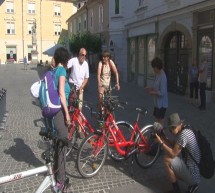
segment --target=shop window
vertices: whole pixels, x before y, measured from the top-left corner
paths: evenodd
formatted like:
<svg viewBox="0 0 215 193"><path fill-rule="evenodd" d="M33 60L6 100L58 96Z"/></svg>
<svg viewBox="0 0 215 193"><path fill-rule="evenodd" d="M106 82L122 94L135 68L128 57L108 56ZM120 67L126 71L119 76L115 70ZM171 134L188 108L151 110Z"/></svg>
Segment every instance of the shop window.
<svg viewBox="0 0 215 193"><path fill-rule="evenodd" d="M145 51L144 47L145 45L144 38L142 37L138 39L138 70L140 74L144 74L144 70L145 66L144 61L145 55Z"/></svg>
<svg viewBox="0 0 215 193"><path fill-rule="evenodd" d="M212 85L211 82L212 84L212 47L213 47L211 38L208 36L203 36L200 42L199 47L199 62L197 63L201 64L204 61L208 62L207 63L208 69L207 84L207 88L210 89L211 89Z"/></svg>
<svg viewBox="0 0 215 193"><path fill-rule="evenodd" d="M148 40L148 46L147 53L148 57L146 58L148 58L147 73L147 77L154 77L154 72L152 67L151 66L151 61L154 59L155 55L155 37L149 37Z"/></svg>

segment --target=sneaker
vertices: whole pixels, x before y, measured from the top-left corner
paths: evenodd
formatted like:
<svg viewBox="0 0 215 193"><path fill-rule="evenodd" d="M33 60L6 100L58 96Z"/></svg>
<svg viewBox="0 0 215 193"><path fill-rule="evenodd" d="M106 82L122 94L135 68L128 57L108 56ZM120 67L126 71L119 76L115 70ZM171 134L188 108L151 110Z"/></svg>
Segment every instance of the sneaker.
<svg viewBox="0 0 215 193"><path fill-rule="evenodd" d="M195 193L198 189L198 184L194 184L196 185L189 186L187 192L185 193Z"/></svg>
<svg viewBox="0 0 215 193"><path fill-rule="evenodd" d="M64 187L64 183L60 182L57 182L57 185L58 191L62 191Z"/></svg>

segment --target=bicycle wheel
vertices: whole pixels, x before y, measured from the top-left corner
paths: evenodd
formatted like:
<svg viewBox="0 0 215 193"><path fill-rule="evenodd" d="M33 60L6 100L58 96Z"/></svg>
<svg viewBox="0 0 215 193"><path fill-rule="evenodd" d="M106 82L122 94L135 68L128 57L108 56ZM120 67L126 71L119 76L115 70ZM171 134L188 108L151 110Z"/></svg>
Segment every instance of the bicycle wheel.
<svg viewBox="0 0 215 193"><path fill-rule="evenodd" d="M113 138L109 132L108 137L108 153L111 158L116 161L122 161L126 158L120 154L119 154L114 145ZM130 124L124 121L120 121L116 123L117 126L123 135L126 140L126 141L130 140L132 132L133 132L133 126ZM120 143L120 141L119 137L117 137L116 135L116 137ZM126 148L125 146L124 150Z"/></svg>
<svg viewBox="0 0 215 193"><path fill-rule="evenodd" d="M105 161L107 157L107 151L108 145L107 147L107 142L106 137L103 141L101 138L101 135L97 133L93 133L89 135L82 141L79 150L77 157L77 167L79 172L83 177L88 178L95 176L97 174L104 164Z"/></svg>
<svg viewBox="0 0 215 193"><path fill-rule="evenodd" d="M135 158L138 165L143 168L147 168L153 165L153 164L157 159L160 153L160 145L154 141L153 137L152 139L152 134L155 131L153 125L146 125L141 131L141 132L145 139L149 148L145 147L146 144L142 141L140 136L138 135L137 139L136 140L136 148L138 148L138 150L136 154L135 153Z"/></svg>

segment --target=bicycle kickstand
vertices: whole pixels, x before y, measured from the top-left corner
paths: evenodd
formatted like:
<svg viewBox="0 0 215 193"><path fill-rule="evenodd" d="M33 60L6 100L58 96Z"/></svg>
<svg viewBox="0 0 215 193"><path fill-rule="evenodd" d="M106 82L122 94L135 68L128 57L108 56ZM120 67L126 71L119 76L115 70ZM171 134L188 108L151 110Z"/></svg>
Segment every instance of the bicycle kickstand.
<svg viewBox="0 0 215 193"><path fill-rule="evenodd" d="M69 178L67 176L64 182L64 185L63 192L67 192L69 185Z"/></svg>
<svg viewBox="0 0 215 193"><path fill-rule="evenodd" d="M131 177L133 177L134 171L134 154L132 154L131 157Z"/></svg>

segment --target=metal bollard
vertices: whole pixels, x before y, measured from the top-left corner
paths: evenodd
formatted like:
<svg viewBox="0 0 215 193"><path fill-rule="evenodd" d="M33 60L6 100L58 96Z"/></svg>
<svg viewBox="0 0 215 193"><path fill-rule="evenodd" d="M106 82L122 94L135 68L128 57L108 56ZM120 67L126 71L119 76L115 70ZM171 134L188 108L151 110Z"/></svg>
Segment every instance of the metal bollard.
<svg viewBox="0 0 215 193"><path fill-rule="evenodd" d="M3 129L4 129L4 127L6 120L7 115L6 108L6 91L7 93L6 89L2 88L0 91L0 128Z"/></svg>

